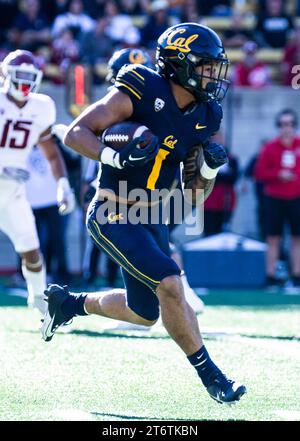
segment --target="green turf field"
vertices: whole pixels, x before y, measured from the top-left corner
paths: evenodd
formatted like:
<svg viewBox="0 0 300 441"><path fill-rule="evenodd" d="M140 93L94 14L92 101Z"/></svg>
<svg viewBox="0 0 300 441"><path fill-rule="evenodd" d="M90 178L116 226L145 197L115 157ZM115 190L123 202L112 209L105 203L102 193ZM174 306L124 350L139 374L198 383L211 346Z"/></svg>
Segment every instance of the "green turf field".
<svg viewBox="0 0 300 441"><path fill-rule="evenodd" d="M0 294L0 347L1 369L0 398L0 420L224 420L300 420L300 296L287 296L280 294L268 294L261 291L213 291L203 298L207 306L204 314L199 317L207 347L211 355L227 374L243 382L248 387L248 394L235 406L220 405L212 400L201 385L195 372L161 326L144 333L136 331L108 331L103 329L114 322L93 316L85 318L77 318L68 333L56 334L50 343L43 342L38 329L39 313L27 309L23 298L9 296L2 290Z"/></svg>

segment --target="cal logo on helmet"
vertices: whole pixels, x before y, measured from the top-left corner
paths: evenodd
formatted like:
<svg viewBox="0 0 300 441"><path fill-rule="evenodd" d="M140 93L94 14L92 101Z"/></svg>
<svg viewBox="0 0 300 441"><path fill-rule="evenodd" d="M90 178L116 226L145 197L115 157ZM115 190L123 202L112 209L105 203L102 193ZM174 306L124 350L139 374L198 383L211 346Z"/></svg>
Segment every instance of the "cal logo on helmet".
<svg viewBox="0 0 300 441"><path fill-rule="evenodd" d="M131 50L129 54L129 60L131 64L145 64L146 62L145 56L144 55L142 51L138 50Z"/></svg>
<svg viewBox="0 0 300 441"><path fill-rule="evenodd" d="M190 35L189 37L178 37L178 34L182 34L186 32L186 28L180 28L182 29L177 29L170 33L168 37L167 38L167 44L165 48L166 49L176 50L180 50L182 52L186 53L191 51L190 44L199 37L198 36L197 34Z"/></svg>

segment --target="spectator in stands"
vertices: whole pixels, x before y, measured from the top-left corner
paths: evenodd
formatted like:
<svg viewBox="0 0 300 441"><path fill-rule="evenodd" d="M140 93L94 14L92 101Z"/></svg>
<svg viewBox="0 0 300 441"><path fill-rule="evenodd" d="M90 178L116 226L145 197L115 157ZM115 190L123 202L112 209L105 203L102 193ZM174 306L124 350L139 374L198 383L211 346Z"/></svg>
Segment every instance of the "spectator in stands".
<svg viewBox="0 0 300 441"><path fill-rule="evenodd" d="M204 235L207 236L218 234L227 229L236 204L236 194L234 186L239 176L239 168L238 159L228 151L228 163L222 166L218 173L213 191L204 203ZM214 137L213 141L222 143L224 146L224 140L222 132L220 131Z"/></svg>
<svg viewBox="0 0 300 441"><path fill-rule="evenodd" d="M181 13L180 21L183 22L193 22L198 23L200 20L198 9L197 1L195 0L185 0L187 1L183 2Z"/></svg>
<svg viewBox="0 0 300 441"><path fill-rule="evenodd" d="M54 38L59 36L63 30L68 29L72 29L74 37L77 39L81 38L82 34L93 30L95 26L95 21L84 12L84 5L82 0L70 0L69 7L67 12L57 16L53 24L52 30L52 34Z"/></svg>
<svg viewBox="0 0 300 441"><path fill-rule="evenodd" d="M240 11L234 11L232 17L231 21L230 28L224 32L224 43L225 47L239 48L243 46L246 42L253 39L252 31L245 29L243 24L244 16Z"/></svg>
<svg viewBox="0 0 300 441"><path fill-rule="evenodd" d="M41 151L38 147L34 147L28 159L28 169L30 173L30 178L26 184L26 192L35 217L42 252L45 260L48 277L52 280L60 280L60 283L66 284L70 282L70 273L68 269L66 254L66 223L67 219L63 216L59 215L56 196L57 188L57 183L53 176L49 166Z"/></svg>
<svg viewBox="0 0 300 441"><path fill-rule="evenodd" d="M108 19L103 17L97 18L96 26L94 30L85 34L81 41L80 49L81 57L81 61L92 66L95 77L96 82L103 82L103 75L97 75L97 72L99 72L102 64L107 62L113 51L113 44L111 40L107 34L108 23Z"/></svg>
<svg viewBox="0 0 300 441"><path fill-rule="evenodd" d="M292 71L293 66L300 65L300 26L298 25L296 29L293 37L284 50L284 54L282 66L283 74L283 84L287 86L291 86L292 80L295 75Z"/></svg>
<svg viewBox="0 0 300 441"><path fill-rule="evenodd" d="M262 13L258 19L255 31L255 38L260 47L280 48L284 48L286 45L290 34L294 27L291 18L284 13L283 3L282 0L266 0L266 12Z"/></svg>
<svg viewBox="0 0 300 441"><path fill-rule="evenodd" d="M18 13L17 0L0 0L0 47L6 47L7 33L11 28L13 23L15 20Z"/></svg>
<svg viewBox="0 0 300 441"><path fill-rule="evenodd" d="M288 223L290 228L291 236L291 246L290 250L291 272L293 286L300 287L300 138L296 133L296 129L298 125L298 117L295 111L291 109L285 109L280 112L276 119L276 124L279 130L278 137L266 143L259 155L255 169L255 175L258 180L264 182L264 190L266 205L266 218L267 240L268 247L267 254L267 285L276 287L280 286L280 282L276 277L276 266L279 256L280 248L280 244L283 234L284 225Z"/></svg>
<svg viewBox="0 0 300 441"><path fill-rule="evenodd" d="M255 173L255 169L257 161L259 155L258 151L254 156L252 156L246 166L244 172L244 176L245 180L242 187L242 191L244 192L248 191L248 186L246 180L250 180L254 182L256 201L256 217L258 233L260 240L265 241L266 239L266 220L265 205L264 186L263 182L257 180ZM261 142L262 147L266 142L265 140Z"/></svg>
<svg viewBox="0 0 300 441"><path fill-rule="evenodd" d="M92 18L96 20L97 19L101 17L104 17L105 13L105 5L107 1L108 0L84 0L85 8L86 13Z"/></svg>
<svg viewBox="0 0 300 441"><path fill-rule="evenodd" d="M60 33L53 41L52 46L52 54L51 61L56 64L59 68L59 73L57 77L51 78L57 83L63 83L66 77L66 73L71 63L73 63L79 60L79 45L78 41L74 38L73 29L64 28Z"/></svg>
<svg viewBox="0 0 300 441"><path fill-rule="evenodd" d="M257 43L249 41L244 44L243 49L244 57L243 61L237 64L234 71L233 76L233 81L234 85L239 86L245 86L255 88L261 88L267 86L271 81L269 73L269 69L267 65L257 59Z"/></svg>
<svg viewBox="0 0 300 441"><path fill-rule="evenodd" d="M8 34L11 39L12 35L16 39L15 42L19 48L25 49L31 51L35 51L41 47L47 45L50 41L51 36L50 31L49 24L46 18L40 10L40 4L39 0L23 0L21 3L21 11L17 16L12 28L12 33Z"/></svg>
<svg viewBox="0 0 300 441"><path fill-rule="evenodd" d="M54 20L57 16L66 12L67 12L69 4L69 0L42 0L41 5L41 9L51 24L53 24Z"/></svg>
<svg viewBox="0 0 300 441"><path fill-rule="evenodd" d="M4 29L3 39L1 44L0 53L0 60L2 61L6 56L9 52L14 51L20 48L19 42L20 40L20 32L15 28L12 27L6 31Z"/></svg>
<svg viewBox="0 0 300 441"><path fill-rule="evenodd" d="M140 1L136 0L121 0L119 1L121 12L124 14L132 16L135 15L141 15L143 11L142 10L141 6Z"/></svg>
<svg viewBox="0 0 300 441"><path fill-rule="evenodd" d="M232 10L231 5L232 1L230 0L212 0L208 1L198 1L199 9L199 13L202 15L222 16L226 16L231 15Z"/></svg>
<svg viewBox="0 0 300 441"><path fill-rule="evenodd" d="M127 15L120 12L120 8L115 0L108 0L105 5L105 16L108 20L108 23L106 33L111 40L115 46L123 43L126 38L127 33L131 34L132 33L138 34L138 38L135 40L137 45L140 39L139 32L133 24L131 17Z"/></svg>
<svg viewBox="0 0 300 441"><path fill-rule="evenodd" d="M142 28L141 33L141 45L149 49L155 49L157 45L157 40L160 35L169 27L168 10L168 2L165 0L155 0L151 5L151 12L144 27Z"/></svg>

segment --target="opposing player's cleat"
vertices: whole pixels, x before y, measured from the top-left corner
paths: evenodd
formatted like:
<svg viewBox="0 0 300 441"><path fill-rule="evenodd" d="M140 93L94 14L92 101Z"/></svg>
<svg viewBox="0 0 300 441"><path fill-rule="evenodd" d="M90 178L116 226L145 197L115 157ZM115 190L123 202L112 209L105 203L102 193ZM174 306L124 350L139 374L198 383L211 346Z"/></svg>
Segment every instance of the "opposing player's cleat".
<svg viewBox="0 0 300 441"><path fill-rule="evenodd" d="M39 310L42 315L44 315L46 312L47 308L47 304L44 298L45 297L31 296L29 295L27 299L27 304L29 308L35 308Z"/></svg>
<svg viewBox="0 0 300 441"><path fill-rule="evenodd" d="M72 319L74 317L67 317L62 313L61 307L65 300L68 298L69 294L68 288L66 286L62 287L58 285L52 283L44 292L48 305L46 313L44 317L42 325L40 329L42 334L42 338L46 341L50 341L58 327L68 324Z"/></svg>
<svg viewBox="0 0 300 441"><path fill-rule="evenodd" d="M228 379L225 375L220 372L214 379L212 383L206 388L210 396L219 403L232 404L239 400L247 391L245 386Z"/></svg>

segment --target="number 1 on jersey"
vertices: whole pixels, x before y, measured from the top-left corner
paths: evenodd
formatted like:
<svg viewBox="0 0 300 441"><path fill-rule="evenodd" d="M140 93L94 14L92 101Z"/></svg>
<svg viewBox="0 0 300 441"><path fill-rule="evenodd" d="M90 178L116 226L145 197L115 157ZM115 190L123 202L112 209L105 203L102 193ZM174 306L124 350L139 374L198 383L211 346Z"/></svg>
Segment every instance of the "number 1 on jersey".
<svg viewBox="0 0 300 441"><path fill-rule="evenodd" d="M170 151L166 151L165 149L160 148L155 158L155 161L152 169L147 181L147 188L151 190L154 190L157 181L161 170L162 164L162 163L170 153Z"/></svg>

